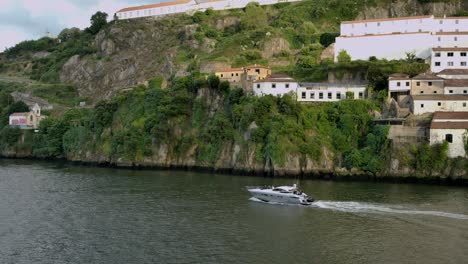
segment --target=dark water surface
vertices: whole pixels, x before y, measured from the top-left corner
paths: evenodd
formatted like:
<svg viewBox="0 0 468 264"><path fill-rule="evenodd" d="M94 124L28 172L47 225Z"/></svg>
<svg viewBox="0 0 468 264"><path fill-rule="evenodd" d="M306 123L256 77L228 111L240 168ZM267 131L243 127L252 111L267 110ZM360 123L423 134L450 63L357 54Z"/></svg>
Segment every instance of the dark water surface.
<svg viewBox="0 0 468 264"><path fill-rule="evenodd" d="M276 180L263 178L164 171L137 171L82 167L56 163L0 160L0 263L258 263L468 263L468 189L442 186L312 181L302 181L301 186L305 192L314 195L319 202L310 207L268 204L252 201L243 187L250 185L289 184L291 180Z"/></svg>

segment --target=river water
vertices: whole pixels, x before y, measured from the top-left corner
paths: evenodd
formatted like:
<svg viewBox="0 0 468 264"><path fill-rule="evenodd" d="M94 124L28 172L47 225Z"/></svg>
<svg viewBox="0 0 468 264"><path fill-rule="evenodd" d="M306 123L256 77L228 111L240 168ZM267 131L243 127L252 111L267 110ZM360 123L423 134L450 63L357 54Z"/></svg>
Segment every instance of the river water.
<svg viewBox="0 0 468 264"><path fill-rule="evenodd" d="M205 174L175 171L136 171L86 167L67 164L30 161L0 160L0 263L230 263L452 263L468 263L468 188L440 186L350 182L304 181L300 183L303 190L319 201L311 206L301 206L270 204L253 201L245 190L244 186L290 184L291 180L238 176Z"/></svg>

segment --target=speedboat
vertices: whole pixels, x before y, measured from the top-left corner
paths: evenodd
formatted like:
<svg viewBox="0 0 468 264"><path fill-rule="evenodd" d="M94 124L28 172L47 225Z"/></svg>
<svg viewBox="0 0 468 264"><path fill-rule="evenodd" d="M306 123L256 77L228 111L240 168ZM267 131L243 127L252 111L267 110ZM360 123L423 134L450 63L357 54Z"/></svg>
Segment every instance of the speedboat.
<svg viewBox="0 0 468 264"><path fill-rule="evenodd" d="M296 183L292 186L266 187L247 187L247 189L252 195L255 198L265 202L271 202L291 204L309 205L315 200L310 196L309 196L298 189Z"/></svg>

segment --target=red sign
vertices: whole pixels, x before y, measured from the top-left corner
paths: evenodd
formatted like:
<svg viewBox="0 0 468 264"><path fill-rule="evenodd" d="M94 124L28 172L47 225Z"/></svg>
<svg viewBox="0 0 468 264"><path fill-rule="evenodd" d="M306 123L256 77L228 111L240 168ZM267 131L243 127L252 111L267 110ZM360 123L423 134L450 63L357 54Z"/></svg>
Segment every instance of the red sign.
<svg viewBox="0 0 468 264"><path fill-rule="evenodd" d="M21 118L19 119L13 119L12 122L13 125L22 125L27 123L25 118Z"/></svg>

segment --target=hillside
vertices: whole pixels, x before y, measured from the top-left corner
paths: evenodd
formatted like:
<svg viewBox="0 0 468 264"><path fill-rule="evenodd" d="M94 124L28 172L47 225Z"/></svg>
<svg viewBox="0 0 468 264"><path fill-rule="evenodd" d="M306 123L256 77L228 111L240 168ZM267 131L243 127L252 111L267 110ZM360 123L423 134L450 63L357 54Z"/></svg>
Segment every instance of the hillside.
<svg viewBox="0 0 468 264"><path fill-rule="evenodd" d="M467 160L448 160L443 145L430 147L426 144L396 147L387 139L388 127L376 125L371 121L380 111L388 74L395 72L405 72L412 75L428 70L426 64L412 60L332 63L330 52L341 21L362 18L425 14L458 14L466 3L459 1L332 1L318 0L262 7L252 4L243 10L197 13L193 16L180 15L163 18L110 22L98 32L81 31L76 29L63 30L58 39L43 39L21 43L2 54L0 61L0 107L2 114L0 149L3 156L20 157L57 158L122 166L140 166L196 168L276 175L339 175L448 177L464 176L468 165ZM269 64L276 73L286 73L302 81L320 81L329 78L345 80L363 78L369 81L373 95L372 100L358 101L345 100L338 103L302 105L289 96L256 98L205 75L217 68L244 66L253 63ZM25 133L5 126L5 117L17 107L10 96L11 92L21 92L47 101L56 107L42 123L38 133ZM86 102L94 108L78 108L78 102ZM401 165L396 169L391 165L396 163Z"/></svg>

